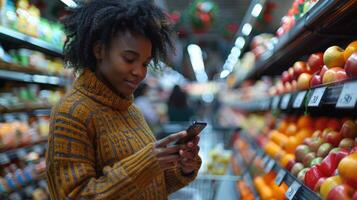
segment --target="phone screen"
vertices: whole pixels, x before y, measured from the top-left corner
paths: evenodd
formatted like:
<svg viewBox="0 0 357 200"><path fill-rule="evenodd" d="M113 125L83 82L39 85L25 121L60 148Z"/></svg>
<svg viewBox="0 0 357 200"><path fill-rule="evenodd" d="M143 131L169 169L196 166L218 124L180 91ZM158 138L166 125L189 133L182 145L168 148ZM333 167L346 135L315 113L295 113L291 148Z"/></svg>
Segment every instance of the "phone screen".
<svg viewBox="0 0 357 200"><path fill-rule="evenodd" d="M192 125L190 125L186 131L187 132L187 136L186 137L181 139L176 142L176 144L183 144L189 142L189 141L194 139L197 135L199 135L202 130L207 126L207 123L203 122L198 122L194 121Z"/></svg>

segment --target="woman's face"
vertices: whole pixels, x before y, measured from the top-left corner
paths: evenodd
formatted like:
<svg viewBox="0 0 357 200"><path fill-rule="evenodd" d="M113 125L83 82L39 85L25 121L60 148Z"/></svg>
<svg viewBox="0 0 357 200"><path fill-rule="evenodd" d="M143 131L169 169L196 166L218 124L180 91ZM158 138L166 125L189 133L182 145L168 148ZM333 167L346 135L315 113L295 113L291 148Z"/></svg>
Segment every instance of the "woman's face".
<svg viewBox="0 0 357 200"><path fill-rule="evenodd" d="M120 36L114 38L108 51L105 51L102 45L96 45L94 48L94 53L98 61L96 74L113 89L119 94L125 97L131 96L140 83L146 76L147 72L147 66L152 58L152 45L150 40L142 36L130 33L129 30L118 35Z"/></svg>

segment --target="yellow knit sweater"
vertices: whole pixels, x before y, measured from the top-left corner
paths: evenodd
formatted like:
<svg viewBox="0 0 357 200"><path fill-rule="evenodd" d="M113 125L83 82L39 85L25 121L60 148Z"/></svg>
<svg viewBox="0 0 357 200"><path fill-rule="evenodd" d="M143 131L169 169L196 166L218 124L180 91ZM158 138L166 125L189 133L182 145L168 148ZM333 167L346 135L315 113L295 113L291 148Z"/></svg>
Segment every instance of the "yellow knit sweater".
<svg viewBox="0 0 357 200"><path fill-rule="evenodd" d="M50 133L47 156L47 179L52 200L77 199L126 199L131 200L135 199L156 200L167 199L167 195L185 186L197 176L198 167L195 171L194 176L187 177L182 175L178 167L163 171L160 167L156 158L153 154L153 145L155 138L137 107L132 104L133 99L122 99L105 85L91 72L87 70L75 82L73 88L59 104L53 108L51 116ZM197 163L202 163L198 157Z"/></svg>

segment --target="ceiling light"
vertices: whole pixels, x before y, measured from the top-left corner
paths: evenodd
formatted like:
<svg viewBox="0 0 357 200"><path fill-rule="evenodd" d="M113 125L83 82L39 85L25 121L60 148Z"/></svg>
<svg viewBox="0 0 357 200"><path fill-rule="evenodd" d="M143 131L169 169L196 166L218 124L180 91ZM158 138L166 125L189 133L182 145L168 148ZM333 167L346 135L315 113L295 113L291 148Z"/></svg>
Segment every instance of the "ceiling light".
<svg viewBox="0 0 357 200"><path fill-rule="evenodd" d="M223 70L220 74L220 78L222 79L227 77L230 73L230 71L228 70Z"/></svg>
<svg viewBox="0 0 357 200"><path fill-rule="evenodd" d="M255 5L252 10L251 15L254 17L258 17L261 12L263 7L262 6L260 3L259 3L255 4Z"/></svg>
<svg viewBox="0 0 357 200"><path fill-rule="evenodd" d="M194 73L198 82L205 82L208 80L207 73L206 75L204 64L202 55L202 51L200 47L198 45L194 44L190 44L187 48Z"/></svg>
<svg viewBox="0 0 357 200"><path fill-rule="evenodd" d="M241 52L241 50L239 48L235 47L233 47L231 51L231 55L232 55L237 58L240 56Z"/></svg>
<svg viewBox="0 0 357 200"><path fill-rule="evenodd" d="M252 31L252 27L251 24L247 23L243 25L242 31L243 35L244 35L248 36L251 32Z"/></svg>
<svg viewBox="0 0 357 200"><path fill-rule="evenodd" d="M240 37L237 38L235 42L235 46L236 46L241 49L244 47L245 43L245 39L244 38L240 36Z"/></svg>
<svg viewBox="0 0 357 200"><path fill-rule="evenodd" d="M74 8L78 6L77 3L74 2L74 0L60 0L69 7Z"/></svg>

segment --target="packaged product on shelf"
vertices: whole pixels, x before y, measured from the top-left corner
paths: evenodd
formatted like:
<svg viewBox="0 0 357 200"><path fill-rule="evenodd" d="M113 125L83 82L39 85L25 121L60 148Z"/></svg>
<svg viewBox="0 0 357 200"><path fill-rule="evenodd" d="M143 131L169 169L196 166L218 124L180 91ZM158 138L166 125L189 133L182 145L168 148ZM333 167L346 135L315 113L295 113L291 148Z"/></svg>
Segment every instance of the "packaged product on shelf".
<svg viewBox="0 0 357 200"><path fill-rule="evenodd" d="M13 1L11 0L2 0L0 3L0 16L1 25L9 28L16 29L17 25L17 19L16 8Z"/></svg>

